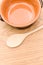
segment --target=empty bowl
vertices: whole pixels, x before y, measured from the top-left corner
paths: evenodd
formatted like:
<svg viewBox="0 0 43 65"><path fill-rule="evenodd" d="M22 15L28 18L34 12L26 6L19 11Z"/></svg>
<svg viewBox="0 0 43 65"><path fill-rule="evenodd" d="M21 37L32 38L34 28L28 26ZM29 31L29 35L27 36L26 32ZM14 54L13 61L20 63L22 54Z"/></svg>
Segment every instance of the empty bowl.
<svg viewBox="0 0 43 65"><path fill-rule="evenodd" d="M41 9L41 5L39 0L3 0L1 4L1 15L4 21L10 25L14 27L20 27L18 28L26 27L34 23L38 18L40 14Z"/></svg>

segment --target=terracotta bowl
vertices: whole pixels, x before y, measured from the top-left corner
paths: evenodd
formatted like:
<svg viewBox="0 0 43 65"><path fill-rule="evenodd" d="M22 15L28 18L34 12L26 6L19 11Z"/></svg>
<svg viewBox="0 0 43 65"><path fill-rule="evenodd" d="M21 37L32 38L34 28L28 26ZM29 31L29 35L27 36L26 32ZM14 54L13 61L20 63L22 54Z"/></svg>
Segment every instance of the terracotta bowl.
<svg viewBox="0 0 43 65"><path fill-rule="evenodd" d="M1 15L4 21L10 25L14 27L20 27L18 28L26 27L34 23L38 18L40 14L41 9L41 5L39 0L3 0L1 4Z"/></svg>

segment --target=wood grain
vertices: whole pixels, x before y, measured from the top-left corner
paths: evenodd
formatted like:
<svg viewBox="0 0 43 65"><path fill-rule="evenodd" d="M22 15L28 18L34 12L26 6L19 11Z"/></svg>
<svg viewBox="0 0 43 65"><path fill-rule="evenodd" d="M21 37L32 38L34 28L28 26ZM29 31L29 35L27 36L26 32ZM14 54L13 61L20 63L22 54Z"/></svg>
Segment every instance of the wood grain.
<svg viewBox="0 0 43 65"><path fill-rule="evenodd" d="M3 23L0 19L0 65L43 65L43 29L42 29L39 31L35 33L30 35L23 41L22 45L18 46L20 47L14 48L10 48L6 46L6 41L9 36L16 33L23 33L28 32L38 27L39 26L43 25L43 7L41 10L41 13L39 18L34 24L29 27L25 29L17 29L10 26L4 22Z"/></svg>

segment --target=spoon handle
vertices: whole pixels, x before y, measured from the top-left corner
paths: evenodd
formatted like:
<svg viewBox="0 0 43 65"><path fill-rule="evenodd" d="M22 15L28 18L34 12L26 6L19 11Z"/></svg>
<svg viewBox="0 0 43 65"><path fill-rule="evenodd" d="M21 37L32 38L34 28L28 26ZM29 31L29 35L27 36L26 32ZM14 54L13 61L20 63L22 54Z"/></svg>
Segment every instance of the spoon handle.
<svg viewBox="0 0 43 65"><path fill-rule="evenodd" d="M43 29L43 25L39 27L34 30L30 31L32 32L25 33L25 36L27 36L40 30L41 29Z"/></svg>

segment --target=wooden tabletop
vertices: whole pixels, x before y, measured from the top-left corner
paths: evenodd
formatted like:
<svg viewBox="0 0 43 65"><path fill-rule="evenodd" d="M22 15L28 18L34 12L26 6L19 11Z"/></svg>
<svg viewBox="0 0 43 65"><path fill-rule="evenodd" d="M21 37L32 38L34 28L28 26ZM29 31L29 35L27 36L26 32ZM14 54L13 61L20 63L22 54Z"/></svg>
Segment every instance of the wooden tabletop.
<svg viewBox="0 0 43 65"><path fill-rule="evenodd" d="M22 33L29 32L38 27L42 25L43 25L43 9L42 7L40 17L39 18L34 24L27 28L23 29L17 29L10 26L4 22L3 23L0 19L0 65L43 65L43 30L42 28L39 32L38 30L37 32L30 35L23 41L22 45L18 46L20 47L14 48L10 48L6 46L6 41L9 36L16 33Z"/></svg>

